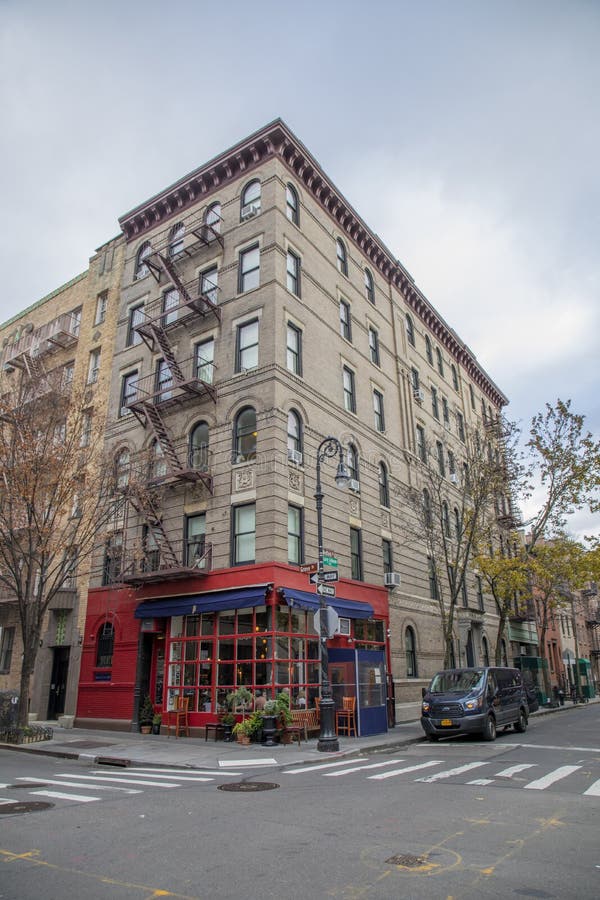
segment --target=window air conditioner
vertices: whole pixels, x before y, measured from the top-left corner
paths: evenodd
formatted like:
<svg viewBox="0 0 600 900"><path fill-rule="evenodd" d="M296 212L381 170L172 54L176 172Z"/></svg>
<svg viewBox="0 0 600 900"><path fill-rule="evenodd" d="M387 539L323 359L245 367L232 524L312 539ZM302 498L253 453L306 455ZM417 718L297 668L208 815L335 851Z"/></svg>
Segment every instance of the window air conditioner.
<svg viewBox="0 0 600 900"><path fill-rule="evenodd" d="M350 479L349 484L348 486L350 491L352 491L356 493L360 493L360 484L359 480L355 479Z"/></svg>
<svg viewBox="0 0 600 900"><path fill-rule="evenodd" d="M400 586L401 582L401 577L400 573L393 572L389 572L384 574L384 585L388 587L395 587Z"/></svg>
<svg viewBox="0 0 600 900"><path fill-rule="evenodd" d="M451 483L456 484L454 485L458 484L458 475L455 473L450 473L449 475L449 479Z"/></svg>
<svg viewBox="0 0 600 900"><path fill-rule="evenodd" d="M241 215L241 219L244 221L253 217L260 212L260 203L255 202L247 204L242 208Z"/></svg>
<svg viewBox="0 0 600 900"><path fill-rule="evenodd" d="M413 394L414 398L417 402L422 403L424 402L424 392L422 388L414 388L413 390Z"/></svg>
<svg viewBox="0 0 600 900"><path fill-rule="evenodd" d="M302 465L303 460L303 456L301 452L294 449L288 448L288 460L292 462L297 465Z"/></svg>

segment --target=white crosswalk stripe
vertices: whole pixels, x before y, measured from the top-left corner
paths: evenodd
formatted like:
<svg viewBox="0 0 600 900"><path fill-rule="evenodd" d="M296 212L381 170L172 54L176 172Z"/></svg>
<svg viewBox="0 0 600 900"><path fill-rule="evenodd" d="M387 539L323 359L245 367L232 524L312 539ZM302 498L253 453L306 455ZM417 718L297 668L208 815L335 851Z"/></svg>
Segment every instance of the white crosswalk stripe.
<svg viewBox="0 0 600 900"><path fill-rule="evenodd" d="M60 785L64 787L89 788L91 785L77 781L73 781L44 778L43 780L44 784ZM142 793L142 791L134 789L119 787L112 785L94 785L94 791L112 791L123 792L130 795ZM21 777L16 779L17 781L30 782L38 785L42 779L29 777Z"/></svg>
<svg viewBox="0 0 600 900"><path fill-rule="evenodd" d="M430 767L441 764L444 761L438 760L431 760L426 762L409 766L389 772L384 773L380 773L376 775L369 776L369 780L381 780Z"/></svg>
<svg viewBox="0 0 600 900"><path fill-rule="evenodd" d="M77 775L78 779L83 781L100 782L106 782L122 784L141 784L148 786L170 788L177 788L178 784L174 782L167 782L161 781L145 780L117 777L112 778L105 776ZM56 777L71 777L69 773L56 773Z"/></svg>
<svg viewBox="0 0 600 900"><path fill-rule="evenodd" d="M567 765L558 768L544 776L524 786L524 789L537 790L544 790L549 786L566 777L582 767L578 765Z"/></svg>
<svg viewBox="0 0 600 900"><path fill-rule="evenodd" d="M478 767L489 765L487 762L478 761L460 766L432 775L416 779L419 782L430 783L455 776Z"/></svg>
<svg viewBox="0 0 600 900"><path fill-rule="evenodd" d="M402 762L402 759L395 759L384 762L381 762L343 769L332 772L328 772L324 773L324 777L336 777L360 771L375 769Z"/></svg>
<svg viewBox="0 0 600 900"><path fill-rule="evenodd" d="M285 770L283 774L300 774L336 767L348 766L348 760L344 760L335 762L304 766L294 768ZM356 758L353 762L362 762L367 760L367 756L363 758Z"/></svg>
<svg viewBox="0 0 600 900"><path fill-rule="evenodd" d="M495 777L508 778L512 778L514 775L531 768L535 767L538 764L518 764L507 768L497 773Z"/></svg>
<svg viewBox="0 0 600 900"><path fill-rule="evenodd" d="M584 793L584 795L595 796L600 796L600 779L592 784Z"/></svg>
<svg viewBox="0 0 600 900"><path fill-rule="evenodd" d="M30 792L32 796L42 796L54 799L61 799L83 803L96 801L100 799L99 797L87 796L65 793L54 791L47 791L41 790L39 791L32 791Z"/></svg>

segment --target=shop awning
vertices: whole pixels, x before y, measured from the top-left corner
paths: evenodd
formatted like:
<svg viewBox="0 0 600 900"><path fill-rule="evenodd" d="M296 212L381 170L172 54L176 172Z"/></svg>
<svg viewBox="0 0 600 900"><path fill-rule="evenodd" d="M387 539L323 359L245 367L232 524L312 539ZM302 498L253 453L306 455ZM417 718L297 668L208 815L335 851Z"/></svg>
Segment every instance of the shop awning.
<svg viewBox="0 0 600 900"><path fill-rule="evenodd" d="M135 618L160 618L183 615L196 615L203 613L260 606L266 604L266 590L269 585L263 584L220 591L214 591L188 596L183 596L145 601L139 604L135 611Z"/></svg>
<svg viewBox="0 0 600 900"><path fill-rule="evenodd" d="M348 600L338 597L333 598L327 598L327 604L333 608L340 616L355 619L365 619L373 617L374 613L373 607L367 603ZM314 611L319 610L320 600L318 594L286 588L280 592L289 606Z"/></svg>

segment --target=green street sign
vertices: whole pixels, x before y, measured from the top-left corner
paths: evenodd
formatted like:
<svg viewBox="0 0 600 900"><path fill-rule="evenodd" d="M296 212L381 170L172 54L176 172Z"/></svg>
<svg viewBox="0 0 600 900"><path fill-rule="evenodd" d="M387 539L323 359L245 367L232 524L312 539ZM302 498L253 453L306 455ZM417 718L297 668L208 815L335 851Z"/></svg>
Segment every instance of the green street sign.
<svg viewBox="0 0 600 900"><path fill-rule="evenodd" d="M338 564L338 561L336 557L323 554L323 565L329 566L337 568Z"/></svg>

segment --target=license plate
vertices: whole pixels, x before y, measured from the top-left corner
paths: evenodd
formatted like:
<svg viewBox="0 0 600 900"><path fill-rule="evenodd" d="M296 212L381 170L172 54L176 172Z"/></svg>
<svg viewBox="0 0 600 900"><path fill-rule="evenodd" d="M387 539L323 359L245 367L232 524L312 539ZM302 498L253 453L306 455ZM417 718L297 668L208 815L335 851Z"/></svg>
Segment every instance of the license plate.
<svg viewBox="0 0 600 900"><path fill-rule="evenodd" d="M451 726L454 724L453 723L452 719L442 719L441 722L441 726Z"/></svg>

